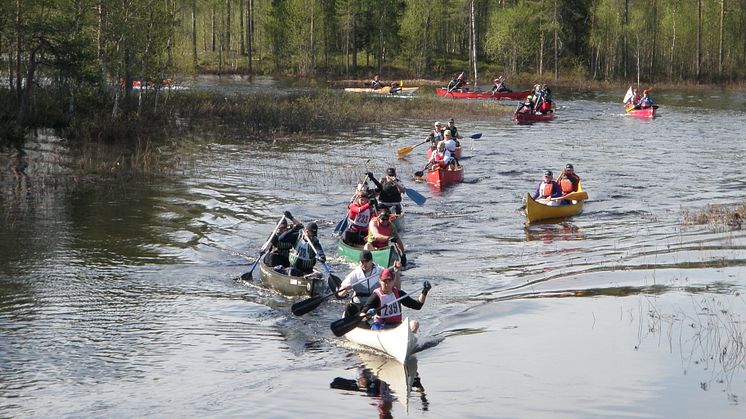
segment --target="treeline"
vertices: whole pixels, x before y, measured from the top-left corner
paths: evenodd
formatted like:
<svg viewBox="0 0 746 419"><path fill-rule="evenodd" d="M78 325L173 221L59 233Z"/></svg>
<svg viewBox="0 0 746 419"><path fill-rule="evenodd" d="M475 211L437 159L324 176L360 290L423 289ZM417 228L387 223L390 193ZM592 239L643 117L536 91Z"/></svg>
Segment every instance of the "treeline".
<svg viewBox="0 0 746 419"><path fill-rule="evenodd" d="M490 73L534 75L539 79L580 78L599 80L687 81L708 82L742 80L746 61L746 0L77 0L8 0L0 3L0 85L13 95L15 125L28 125L35 91L40 86L53 93L63 119L74 118L80 99L93 98L114 117L126 112L142 113L143 93L132 95L132 81L160 82L176 74L196 72L289 74L310 77L330 76L368 77L371 73L394 74L398 77L447 77L462 69L473 75L488 69ZM151 107L158 110L157 89Z"/></svg>

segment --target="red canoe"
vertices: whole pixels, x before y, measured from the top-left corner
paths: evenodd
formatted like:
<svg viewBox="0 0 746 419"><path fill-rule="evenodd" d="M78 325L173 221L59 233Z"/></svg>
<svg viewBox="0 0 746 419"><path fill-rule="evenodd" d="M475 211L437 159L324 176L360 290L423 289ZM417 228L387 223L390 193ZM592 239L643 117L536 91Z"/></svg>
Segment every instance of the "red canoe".
<svg viewBox="0 0 746 419"><path fill-rule="evenodd" d="M548 112L550 113L540 114L519 113L515 113L513 121L518 124L523 123L545 121L549 121L555 117L555 112Z"/></svg>
<svg viewBox="0 0 746 419"><path fill-rule="evenodd" d="M443 97L447 97L463 99L513 99L513 100L526 98L530 93L530 91L525 91L493 94L490 92L465 92L453 91L449 93L447 88L436 88L436 94Z"/></svg>
<svg viewBox="0 0 746 419"><path fill-rule="evenodd" d="M656 113L657 106L647 108L643 109L630 109L633 107L625 107L626 114L635 116L646 117L655 117Z"/></svg>
<svg viewBox="0 0 746 419"><path fill-rule="evenodd" d="M438 188L451 184L462 182L464 178L464 173L463 166L459 166L454 170L449 170L445 168L437 168L437 169L428 171L425 175L425 180L429 183Z"/></svg>
<svg viewBox="0 0 746 419"><path fill-rule="evenodd" d="M455 151L454 156L456 159L460 159L462 155L462 147L458 146ZM433 148L430 148L426 149L426 160L429 160L433 152Z"/></svg>

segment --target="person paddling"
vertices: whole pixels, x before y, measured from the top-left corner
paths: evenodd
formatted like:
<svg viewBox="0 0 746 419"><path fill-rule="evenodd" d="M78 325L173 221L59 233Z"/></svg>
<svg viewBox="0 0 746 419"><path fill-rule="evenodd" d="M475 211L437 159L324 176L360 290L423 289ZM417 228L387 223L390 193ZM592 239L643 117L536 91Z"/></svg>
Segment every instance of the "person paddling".
<svg viewBox="0 0 746 419"><path fill-rule="evenodd" d="M429 140L431 149L434 150L436 149L438 143L443 140L443 125L438 121L434 122L434 127L427 138Z"/></svg>
<svg viewBox="0 0 746 419"><path fill-rule="evenodd" d="M391 167L386 170L386 175L379 181L374 178L370 178L376 186L379 192L378 199L378 206L388 208L390 213L401 214L402 212L402 194L406 192L406 189L398 178L396 174L395 168Z"/></svg>
<svg viewBox="0 0 746 419"><path fill-rule="evenodd" d="M362 308L375 289L379 288L379 279L383 268L373 262L372 257L372 253L368 250L363 250L360 255L360 264L348 274L342 282L340 286L340 291L336 294L340 297L347 297L351 291L353 296L345 311L346 316L356 315ZM395 281L398 287L400 282L398 271L395 276ZM351 290L346 289L352 285Z"/></svg>
<svg viewBox="0 0 746 419"><path fill-rule="evenodd" d="M569 193L578 191L580 182L579 176L575 173L574 168L572 164L568 163L562 171L560 175L557 179L557 182L560 186L564 195Z"/></svg>
<svg viewBox="0 0 746 419"><path fill-rule="evenodd" d="M556 206L561 205L560 201L551 200L551 198L561 197L563 195L561 187L553 179L553 175L552 171L548 170L544 172L543 180L538 183L535 191L531 198L536 201L551 206Z"/></svg>
<svg viewBox="0 0 746 419"><path fill-rule="evenodd" d="M458 76L449 82L448 87L448 91L449 93L455 91L466 91L465 87L466 83L465 79L464 72L461 72Z"/></svg>
<svg viewBox="0 0 746 419"><path fill-rule="evenodd" d="M289 257L290 251L294 244L290 242L279 241L279 237L289 229L288 220L292 221L293 227L298 224L294 219L289 211L284 211L284 217L278 226L276 233L271 236L270 240L269 240L272 246L270 252L265 258L265 263L271 267L280 266L286 267L289 266Z"/></svg>
<svg viewBox="0 0 746 419"><path fill-rule="evenodd" d="M395 225L391 222L389 209L385 207L381 207L378 211L378 216L372 219L369 224L369 230L368 241L364 247L367 250L376 250L386 248L392 243L395 245L399 253L402 265L406 265L407 261L404 246L399 236Z"/></svg>
<svg viewBox="0 0 746 419"><path fill-rule="evenodd" d="M321 245L317 237L318 228L317 224L312 222L304 228L303 224L297 224L290 230L285 232L279 237L279 241L293 243L293 247L290 252L289 258L291 274L301 273L295 276L305 275L313 272L313 268L317 260L324 264L326 259ZM314 247L318 253L314 252Z"/></svg>
<svg viewBox="0 0 746 419"><path fill-rule="evenodd" d="M376 74L371 82L371 89L377 90L383 88L383 84L384 83L380 82L378 74L377 76Z"/></svg>
<svg viewBox="0 0 746 419"><path fill-rule="evenodd" d="M348 205L348 222L349 226L344 235L344 242L351 245L363 245L368 234L368 226L371 219L375 214L375 209L369 198L367 190L357 190L355 194L355 199Z"/></svg>
<svg viewBox="0 0 746 419"><path fill-rule="evenodd" d="M506 85L505 86L504 78L503 76L499 76L499 77L493 80L494 88L490 91L494 95L500 93L509 93L513 91L509 89L508 89Z"/></svg>
<svg viewBox="0 0 746 419"><path fill-rule="evenodd" d="M404 291L399 289L395 284L394 272L387 268L382 271L379 282L379 288L375 289L372 294L363 307L363 313L368 316L374 315L370 330L380 330L394 328L400 325L403 321L402 314L402 305L416 310L420 310L426 301L427 295L432 287L428 280L423 282L423 290L416 301ZM420 324L416 319L410 322L410 327L413 332L417 332ZM405 297L399 301L394 301L401 297Z"/></svg>

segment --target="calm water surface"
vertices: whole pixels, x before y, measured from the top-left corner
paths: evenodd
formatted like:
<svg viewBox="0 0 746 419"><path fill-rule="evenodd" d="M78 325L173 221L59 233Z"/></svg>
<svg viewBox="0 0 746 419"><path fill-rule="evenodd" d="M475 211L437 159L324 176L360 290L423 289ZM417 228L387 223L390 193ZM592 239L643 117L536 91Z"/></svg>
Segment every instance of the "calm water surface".
<svg viewBox="0 0 746 419"><path fill-rule="evenodd" d="M558 119L546 124L514 127L506 117L457 123L462 134L484 133L480 140L463 140L466 181L439 193L410 179L422 166L424 150L418 147L406 160L395 160L395 149L421 141L433 121L418 121L301 141L254 142L207 135L188 165L170 178L96 184L71 181L61 185L67 152L62 141L43 136L27 146L28 177L13 175L14 153L3 153L0 238L0 417L250 416L255 417L587 417L701 417L740 418L746 415L745 335L746 231L721 226L682 226L682 210L743 202L746 183L746 142L738 127L746 122L741 97L731 94L728 109L693 107L713 100L710 95L671 94L671 107L660 94L660 117L650 121L625 116L615 92L558 93ZM425 206L410 205L403 236L412 264L403 274L404 289L415 293L426 278L435 285L422 312L407 312L420 321L422 350L408 367L357 350L331 334L329 327L343 306L332 302L299 319L288 311L293 300L268 290L258 281L239 281L284 209L303 222L319 221L322 242L334 271L345 275L352 267L336 256L336 242L331 234L369 157L375 174L394 164L406 184L429 198ZM572 162L591 198L582 215L561 223L524 226L520 202L547 168L556 170ZM329 387L334 379L357 380L369 367L386 383L380 395ZM404 391L416 374L422 385Z"/></svg>

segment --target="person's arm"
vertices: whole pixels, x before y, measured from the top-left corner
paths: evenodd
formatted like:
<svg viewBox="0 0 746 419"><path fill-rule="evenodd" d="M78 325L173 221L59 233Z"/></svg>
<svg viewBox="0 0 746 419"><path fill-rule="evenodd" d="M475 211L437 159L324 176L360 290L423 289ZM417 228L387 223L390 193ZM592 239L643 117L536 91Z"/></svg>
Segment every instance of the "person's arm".
<svg viewBox="0 0 746 419"><path fill-rule="evenodd" d="M382 240L386 240L388 236L384 236L379 233L377 224L374 221L376 220L372 220L369 224L369 235L370 235L375 239Z"/></svg>
<svg viewBox="0 0 746 419"><path fill-rule="evenodd" d="M326 259L324 251L318 239L319 238L314 238L313 243L313 244L315 248L318 252L315 256L317 260L318 260L322 263L325 263Z"/></svg>
<svg viewBox="0 0 746 419"><path fill-rule="evenodd" d="M302 224L296 224L293 228L285 232L279 236L278 241L293 243L297 242L300 229L304 228Z"/></svg>
<svg viewBox="0 0 746 419"><path fill-rule="evenodd" d="M368 299L364 305L362 310L361 313L367 313L368 310L373 309L378 309L380 305L380 300L377 294L373 293Z"/></svg>
<svg viewBox="0 0 746 419"><path fill-rule="evenodd" d="M355 269L349 273L342 282L339 287L339 292L338 290L337 295L340 297L344 297L348 295L349 291L349 290L345 288L349 287L354 281L355 274L357 271L357 269Z"/></svg>
<svg viewBox="0 0 746 419"><path fill-rule="evenodd" d="M379 193L382 187L380 182L376 179L375 178L372 172L367 172L367 175L370 180L374 183Z"/></svg>
<svg viewBox="0 0 746 419"><path fill-rule="evenodd" d="M397 179L395 184L397 189L400 193L404 193L406 190L406 188L400 183L399 179Z"/></svg>
<svg viewBox="0 0 746 419"><path fill-rule="evenodd" d="M399 296L404 298L399 302L404 306L412 309L419 310L422 308L425 299L424 294L421 294L419 300L415 300L404 291L399 289Z"/></svg>

